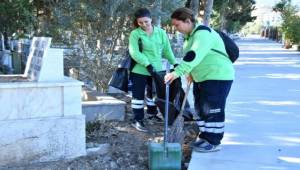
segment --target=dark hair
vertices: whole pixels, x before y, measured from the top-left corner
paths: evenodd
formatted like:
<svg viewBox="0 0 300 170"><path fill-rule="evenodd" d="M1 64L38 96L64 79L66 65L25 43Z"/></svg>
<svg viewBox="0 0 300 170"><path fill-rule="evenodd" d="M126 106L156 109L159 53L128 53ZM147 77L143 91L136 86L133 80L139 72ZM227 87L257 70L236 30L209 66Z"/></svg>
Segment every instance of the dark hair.
<svg viewBox="0 0 300 170"><path fill-rule="evenodd" d="M151 18L151 14L149 10L146 8L141 8L137 10L134 14L134 23L133 23L135 27L139 27L139 24L138 26L137 20L138 18L147 17Z"/></svg>
<svg viewBox="0 0 300 170"><path fill-rule="evenodd" d="M192 23L195 23L196 19L195 21L195 17L192 10L188 8L182 7L184 8L179 8L174 11L171 16L172 19L178 19L176 20L186 21L186 19L190 19Z"/></svg>

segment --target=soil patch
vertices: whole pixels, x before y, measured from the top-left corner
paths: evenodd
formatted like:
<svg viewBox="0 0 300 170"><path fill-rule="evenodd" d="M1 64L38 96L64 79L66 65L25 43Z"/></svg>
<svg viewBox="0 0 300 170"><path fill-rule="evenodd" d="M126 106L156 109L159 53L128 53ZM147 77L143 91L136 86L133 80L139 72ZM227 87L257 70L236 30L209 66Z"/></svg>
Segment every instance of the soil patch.
<svg viewBox="0 0 300 170"><path fill-rule="evenodd" d="M1 169L28 170L26 169L37 170L87 170L148 170L148 143L151 141L162 142L163 138L163 123L154 121L147 119L148 114L146 115L145 123L147 127L151 127L150 132L146 133L140 132L136 130L130 125L133 115L131 111L130 102L131 98L123 94L109 94L126 102L127 103L125 121L120 122L118 121L100 121L87 124L86 129L86 135L87 149L98 147L104 144L110 148L102 152L90 154L70 160L66 160L26 165L0 168ZM187 169L184 165L190 161L191 152L189 145L196 137L198 130L197 126L194 124L186 124L184 129L186 133L185 141L183 147L183 161L182 159L183 169Z"/></svg>

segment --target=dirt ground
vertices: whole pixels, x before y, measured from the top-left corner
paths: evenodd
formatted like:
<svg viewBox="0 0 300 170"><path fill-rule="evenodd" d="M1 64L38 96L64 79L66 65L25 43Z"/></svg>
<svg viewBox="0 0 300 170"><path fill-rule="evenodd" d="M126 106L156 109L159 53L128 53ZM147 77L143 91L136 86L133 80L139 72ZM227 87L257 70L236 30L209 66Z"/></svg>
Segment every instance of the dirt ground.
<svg viewBox="0 0 300 170"><path fill-rule="evenodd" d="M130 123L133 117L130 106L130 97L120 94L113 96L127 102L125 121L120 122L118 121L100 121L87 124L86 129L86 135L87 149L92 148L106 144L107 148L105 151L91 154L77 158L69 160L57 161L53 162L39 163L14 167L4 167L0 169L29 170L148 170L148 142L153 141L158 142L163 140L163 123L153 122L152 120L146 119L145 123L147 127L151 127L150 132L146 133L140 132L131 127ZM183 147L183 152L182 169L186 169L186 166L190 159L191 151L188 145L196 138L197 130L197 126L194 124L187 124L185 127L186 135Z"/></svg>

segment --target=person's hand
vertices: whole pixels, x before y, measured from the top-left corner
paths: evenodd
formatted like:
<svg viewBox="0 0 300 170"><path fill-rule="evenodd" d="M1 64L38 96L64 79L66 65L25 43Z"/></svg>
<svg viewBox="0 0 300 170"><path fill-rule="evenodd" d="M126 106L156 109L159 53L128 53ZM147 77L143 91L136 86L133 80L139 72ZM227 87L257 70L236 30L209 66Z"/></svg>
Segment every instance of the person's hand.
<svg viewBox="0 0 300 170"><path fill-rule="evenodd" d="M175 74L173 73L167 73L164 78L165 85L167 82L171 83L177 78Z"/></svg>
<svg viewBox="0 0 300 170"><path fill-rule="evenodd" d="M189 73L186 77L187 83L190 84L193 82L193 79L191 75Z"/></svg>
<svg viewBox="0 0 300 170"><path fill-rule="evenodd" d="M146 68L147 70L150 74L151 75L153 75L155 71L152 65L150 63Z"/></svg>
<svg viewBox="0 0 300 170"><path fill-rule="evenodd" d="M179 64L178 65L177 63L173 65L174 70Z"/></svg>

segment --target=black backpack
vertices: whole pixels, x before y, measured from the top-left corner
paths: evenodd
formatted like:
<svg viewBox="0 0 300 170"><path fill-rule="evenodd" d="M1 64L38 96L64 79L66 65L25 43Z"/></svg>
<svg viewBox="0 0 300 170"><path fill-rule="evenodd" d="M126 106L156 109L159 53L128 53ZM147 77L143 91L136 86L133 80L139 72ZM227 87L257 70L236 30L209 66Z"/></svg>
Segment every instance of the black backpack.
<svg viewBox="0 0 300 170"><path fill-rule="evenodd" d="M235 42L225 33L221 31L215 30L220 36L222 39L224 43L226 51L227 54L225 54L221 51L215 49L211 49L214 51L218 53L227 57L227 55L233 64L238 58L239 56L239 49ZM201 26L198 26L194 32L194 33L199 30L206 30L210 32L211 32L211 28L208 27L203 25L199 25Z"/></svg>

